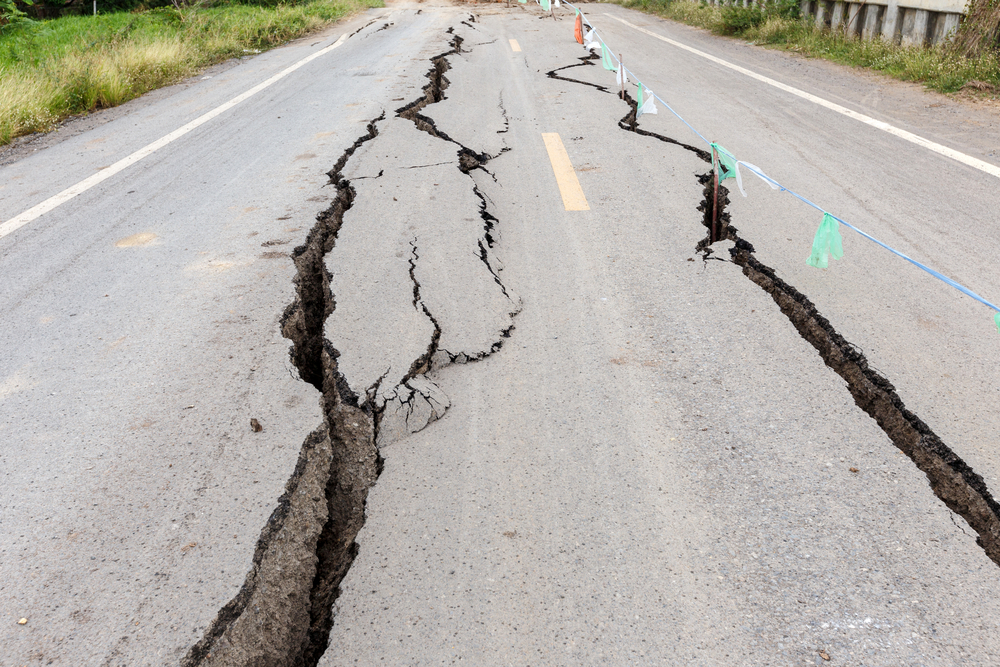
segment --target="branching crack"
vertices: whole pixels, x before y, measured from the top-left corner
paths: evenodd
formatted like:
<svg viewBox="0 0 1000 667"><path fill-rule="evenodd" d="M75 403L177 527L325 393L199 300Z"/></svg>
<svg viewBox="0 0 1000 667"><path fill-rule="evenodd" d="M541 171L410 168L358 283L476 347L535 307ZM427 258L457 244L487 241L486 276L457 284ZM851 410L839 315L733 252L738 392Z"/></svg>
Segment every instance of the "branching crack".
<svg viewBox="0 0 1000 667"><path fill-rule="evenodd" d="M294 249L296 299L282 313L281 333L291 341L290 358L301 378L319 390L324 423L306 438L285 491L260 534L250 569L238 594L222 608L202 638L190 650L182 662L183 667L232 667L247 665L258 667L314 667L327 648L333 623L333 606L342 580L358 552L355 539L364 522L367 494L383 469L376 445L386 403L377 399L390 368L366 390L361 403L338 368L339 353L324 336L325 323L336 307L326 263L357 192L343 174L344 166L361 145L378 137L377 123L385 119L385 112L367 124L367 131L345 150L328 175L337 193L328 209L319 214L303 245ZM395 396L407 405L406 426L409 430L417 393L422 396L434 420L448 407L431 390L420 390L421 376L429 371L441 337L441 327L421 297L416 268L419 258L417 241L413 239L409 274L413 284L413 302L435 327L426 351L415 360L395 389ZM461 37L453 36L452 50L433 59L423 97L396 112L433 136L457 144L459 169L467 175L493 157L467 149L436 129L433 120L419 114L424 107L444 98L448 55L461 53ZM494 218L486 212L486 198L479 193L487 242L492 248ZM514 326L503 332L490 351L497 351ZM500 285L486 257L486 247L479 243L487 267Z"/></svg>
<svg viewBox="0 0 1000 667"><path fill-rule="evenodd" d="M478 168L497 156L474 151L452 138L435 126L434 120L420 113L426 106L445 100L445 91L451 83L444 74L450 67L447 57L462 53L463 38L454 34L450 42L452 49L430 59L432 66L426 75L430 82L422 88L423 95L412 102L396 110L397 115L413 122L418 129L438 138L454 144L459 147L459 167L464 173L468 173L473 169ZM503 148L501 154L509 149Z"/></svg>
<svg viewBox="0 0 1000 667"><path fill-rule="evenodd" d="M419 129L435 137L458 145L458 168L462 173L471 176L473 170L480 169L496 181L496 177L484 167L487 162L510 150L506 145L496 156L475 151L454 140L438 128L433 119L421 113L426 107L446 99L445 90L451 85L445 74L451 67L447 57L462 53L463 38L453 34L451 42L452 49L431 59L431 67L426 76L430 82L422 88L422 95L412 102L397 110L397 116L410 120ZM434 325L434 333L427 352L414 362L401 384L428 371L437 352L442 331L438 322L420 298L418 282L415 275L415 269L418 258L416 243L414 238L410 263L410 277L414 284L414 307L419 307ZM474 183L473 192L480 200L480 216L483 221L483 239L479 243L479 257L507 299L512 300L506 287L490 263L488 250L494 247L497 218L488 211L487 198ZM501 338L492 345L489 352L472 355L461 352L454 354L442 350L453 363L484 358L500 349L504 339L509 337L514 329L512 325L501 333ZM501 97L500 103L503 114L506 132L510 127ZM519 305L509 316L514 317L520 309ZM452 34L453 30L449 29L447 34Z"/></svg>

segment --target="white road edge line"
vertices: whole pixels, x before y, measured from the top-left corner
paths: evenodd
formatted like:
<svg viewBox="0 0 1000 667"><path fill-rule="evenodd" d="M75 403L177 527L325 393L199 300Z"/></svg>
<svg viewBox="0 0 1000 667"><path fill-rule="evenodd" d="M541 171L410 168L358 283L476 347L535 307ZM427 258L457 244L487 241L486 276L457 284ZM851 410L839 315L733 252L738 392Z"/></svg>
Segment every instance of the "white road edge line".
<svg viewBox="0 0 1000 667"><path fill-rule="evenodd" d="M983 161L961 152L939 144L899 128L780 82L653 32L606 12L605 15L641 32L745 75L831 110L854 119L937 153L996 177L1000 179L1000 167Z"/></svg>
<svg viewBox="0 0 1000 667"><path fill-rule="evenodd" d="M345 33L334 43L302 59L252 88L133 153L22 213L0 224L0 239L8 235L125 169L255 95L310 62L339 47L348 39L349 35Z"/></svg>

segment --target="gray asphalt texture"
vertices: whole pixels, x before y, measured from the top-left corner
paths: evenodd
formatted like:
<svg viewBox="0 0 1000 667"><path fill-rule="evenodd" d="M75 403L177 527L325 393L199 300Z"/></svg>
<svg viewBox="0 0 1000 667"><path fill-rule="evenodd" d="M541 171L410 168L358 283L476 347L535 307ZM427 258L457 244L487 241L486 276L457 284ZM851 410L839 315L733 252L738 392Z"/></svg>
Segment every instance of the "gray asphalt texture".
<svg viewBox="0 0 1000 667"><path fill-rule="evenodd" d="M992 665L1000 652L1000 574L964 521L945 506L767 295L728 261L728 241L703 260L699 175L710 169L688 149L618 129L629 106L608 91L545 76L585 55L572 38L572 12L546 17L536 5L437 6L395 4L163 93L111 120L0 167L0 221L10 218L360 27L347 42L262 93L1 241L3 353L0 357L0 647L0 665L176 665L243 583L258 536L294 467L304 437L321 423L319 392L297 378L278 321L294 295L291 252L334 196L326 172L379 115L378 136L360 146L342 170L357 194L326 262L335 308L324 329L349 388L381 413L382 473L369 495L356 559L341 586L330 644L319 665L429 664ZM989 297L1000 298L1000 281L988 264L997 238L996 179L655 40L605 16L605 12L993 163L1000 139L996 114L874 76L714 37L616 7L594 4L583 9L628 65L704 134L834 213ZM746 200L731 186L731 220L762 261L799 290L895 385L902 400L994 489L998 487L996 330L988 310L845 230L845 258L822 271L804 265L820 214L745 174ZM540 135L560 133L591 210L566 212ZM434 132L396 114L422 95L433 58L452 50L443 99L420 109ZM700 148L699 139L662 107L638 126ZM558 74L615 90L614 74L583 64ZM491 159L465 174L459 168L462 147Z"/></svg>

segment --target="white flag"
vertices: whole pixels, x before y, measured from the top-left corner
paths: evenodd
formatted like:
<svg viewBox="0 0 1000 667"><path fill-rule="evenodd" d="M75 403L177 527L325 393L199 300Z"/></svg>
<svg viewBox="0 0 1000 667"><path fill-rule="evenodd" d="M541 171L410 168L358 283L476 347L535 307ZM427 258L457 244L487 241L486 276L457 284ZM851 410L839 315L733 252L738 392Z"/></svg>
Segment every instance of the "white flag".
<svg viewBox="0 0 1000 667"><path fill-rule="evenodd" d="M628 83L627 75L623 66L619 62L619 66L616 75L616 84L620 87Z"/></svg>
<svg viewBox="0 0 1000 667"><path fill-rule="evenodd" d="M735 175L738 187L742 195L745 197L747 196L742 184L742 179L740 169L740 165L741 163L748 167L751 171L765 182L774 190L778 190L779 186L764 175L760 168L750 163L743 161L737 161L735 168Z"/></svg>
<svg viewBox="0 0 1000 667"><path fill-rule="evenodd" d="M636 119L644 114L657 114L657 110L652 92L648 89L644 90L648 94L641 107L637 110Z"/></svg>

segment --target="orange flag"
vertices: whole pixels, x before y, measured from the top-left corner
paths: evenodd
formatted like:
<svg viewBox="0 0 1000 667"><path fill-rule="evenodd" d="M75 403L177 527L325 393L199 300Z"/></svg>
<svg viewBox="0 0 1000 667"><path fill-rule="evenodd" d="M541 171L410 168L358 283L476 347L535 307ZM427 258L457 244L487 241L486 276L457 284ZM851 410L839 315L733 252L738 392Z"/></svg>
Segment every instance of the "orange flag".
<svg viewBox="0 0 1000 667"><path fill-rule="evenodd" d="M584 43L583 39L582 26L582 14L578 12L576 16L575 27L575 38L578 43L582 45Z"/></svg>

